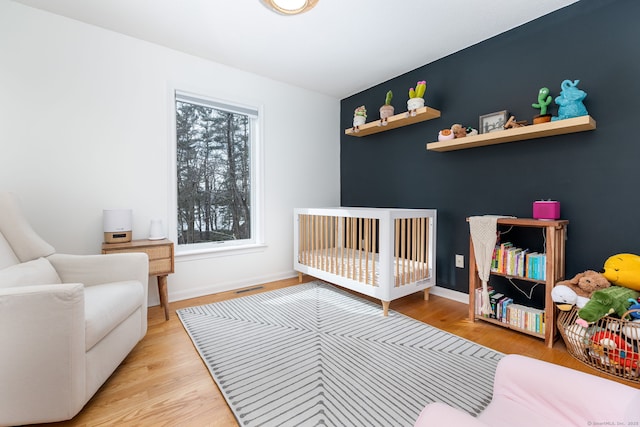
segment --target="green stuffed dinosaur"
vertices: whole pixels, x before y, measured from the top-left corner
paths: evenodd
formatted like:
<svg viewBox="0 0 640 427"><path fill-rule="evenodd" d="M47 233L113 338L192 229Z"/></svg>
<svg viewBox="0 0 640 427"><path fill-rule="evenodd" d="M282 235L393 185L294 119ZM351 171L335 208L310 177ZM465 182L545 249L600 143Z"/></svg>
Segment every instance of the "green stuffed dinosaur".
<svg viewBox="0 0 640 427"><path fill-rule="evenodd" d="M590 300L578 312L578 317L588 323L592 323L607 315L615 313L621 318L631 305L628 299L636 300L640 293L631 289L624 287L613 285L611 287L595 291L592 295Z"/></svg>

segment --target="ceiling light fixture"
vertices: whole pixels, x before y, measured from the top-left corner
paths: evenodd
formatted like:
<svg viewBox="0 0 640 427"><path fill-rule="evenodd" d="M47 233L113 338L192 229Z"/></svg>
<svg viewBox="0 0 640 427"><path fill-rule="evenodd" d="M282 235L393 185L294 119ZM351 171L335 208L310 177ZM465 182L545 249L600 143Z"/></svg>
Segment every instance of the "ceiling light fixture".
<svg viewBox="0 0 640 427"><path fill-rule="evenodd" d="M262 0L264 4L273 10L281 14L288 15L294 15L298 14L303 13L311 9L317 4L318 0Z"/></svg>

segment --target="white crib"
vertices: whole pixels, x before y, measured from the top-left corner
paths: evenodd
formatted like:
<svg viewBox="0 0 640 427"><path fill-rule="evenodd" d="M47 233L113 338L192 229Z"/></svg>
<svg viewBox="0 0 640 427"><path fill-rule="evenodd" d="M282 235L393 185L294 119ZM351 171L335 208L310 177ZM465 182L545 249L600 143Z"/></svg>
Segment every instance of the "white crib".
<svg viewBox="0 0 640 427"><path fill-rule="evenodd" d="M433 209L341 208L302 208L294 210L294 268L302 279L303 273L381 300L385 317L391 301L424 289L424 298L428 300L429 288L435 285L436 270L435 261L436 247L437 211Z"/></svg>

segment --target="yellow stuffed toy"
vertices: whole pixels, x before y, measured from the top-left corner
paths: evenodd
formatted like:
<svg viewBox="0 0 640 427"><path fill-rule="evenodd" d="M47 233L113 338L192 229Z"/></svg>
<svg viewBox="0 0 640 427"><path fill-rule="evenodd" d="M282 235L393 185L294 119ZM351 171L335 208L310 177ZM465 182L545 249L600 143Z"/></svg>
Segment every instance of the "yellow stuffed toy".
<svg viewBox="0 0 640 427"><path fill-rule="evenodd" d="M604 265L604 276L610 283L638 291L640 291L640 256L627 253L623 253L614 255L608 258Z"/></svg>

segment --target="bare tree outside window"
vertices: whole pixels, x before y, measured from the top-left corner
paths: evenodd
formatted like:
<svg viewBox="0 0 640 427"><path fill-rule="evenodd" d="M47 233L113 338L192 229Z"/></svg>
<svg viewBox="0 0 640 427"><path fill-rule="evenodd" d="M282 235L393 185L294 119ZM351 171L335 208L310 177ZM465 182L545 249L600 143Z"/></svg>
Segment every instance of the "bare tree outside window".
<svg viewBox="0 0 640 427"><path fill-rule="evenodd" d="M204 102L192 102L176 96L177 170L177 228L178 244L191 244L207 242L223 242L252 239L251 190L251 167L252 115L208 105Z"/></svg>

